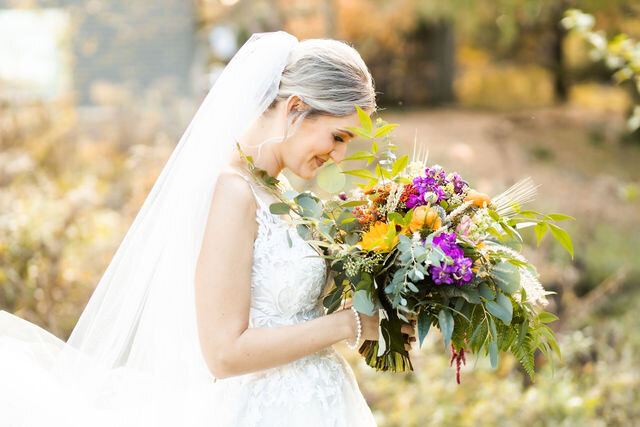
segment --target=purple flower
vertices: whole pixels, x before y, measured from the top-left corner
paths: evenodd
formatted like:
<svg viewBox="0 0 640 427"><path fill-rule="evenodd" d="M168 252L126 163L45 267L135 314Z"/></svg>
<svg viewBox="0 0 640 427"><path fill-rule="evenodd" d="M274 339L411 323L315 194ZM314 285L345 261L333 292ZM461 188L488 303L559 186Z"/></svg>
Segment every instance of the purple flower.
<svg viewBox="0 0 640 427"><path fill-rule="evenodd" d="M441 233L433 238L433 245L439 247L444 253L444 254L452 259L452 263L448 263L444 259L439 267L433 265L429 267L428 271L436 284L453 284L459 287L472 280L473 276L472 268L472 260L464 256L464 252L456 243L457 233Z"/></svg>

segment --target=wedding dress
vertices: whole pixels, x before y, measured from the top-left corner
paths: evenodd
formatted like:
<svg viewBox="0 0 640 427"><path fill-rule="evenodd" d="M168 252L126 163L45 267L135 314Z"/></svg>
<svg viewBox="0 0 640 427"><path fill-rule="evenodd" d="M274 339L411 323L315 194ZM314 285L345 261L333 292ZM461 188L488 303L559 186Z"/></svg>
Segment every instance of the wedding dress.
<svg viewBox="0 0 640 427"><path fill-rule="evenodd" d="M282 71L298 45L298 39L283 31L253 34L230 61L211 88L164 167L89 300L67 342L32 323L0 309L0 427L106 427L183 426L187 427L236 426L370 426L376 424L347 363L330 347L287 364L262 371L216 380L208 369L198 339L194 285L195 271L217 177L227 166L236 142L276 97ZM323 314L319 299L327 275L323 259L305 256L316 251L280 218L271 214L253 185L259 206L256 215L259 232L254 248L250 326L274 326L301 322ZM293 246L289 247L288 230Z"/></svg>
<svg viewBox="0 0 640 427"><path fill-rule="evenodd" d="M352 369L340 354L331 346L285 365L216 381L224 389L226 426L376 426L373 415L360 391ZM251 276L251 299L249 327L275 327L299 323L324 315L321 297L327 284L327 265L325 259L317 257L318 253L300 237L295 229L277 215L271 214L268 207L270 203L268 194L251 178L236 172L249 183L258 203L256 218L258 225L258 235L254 243L253 266ZM291 248L288 242L287 231L291 239ZM281 174L279 179L286 183Z"/></svg>

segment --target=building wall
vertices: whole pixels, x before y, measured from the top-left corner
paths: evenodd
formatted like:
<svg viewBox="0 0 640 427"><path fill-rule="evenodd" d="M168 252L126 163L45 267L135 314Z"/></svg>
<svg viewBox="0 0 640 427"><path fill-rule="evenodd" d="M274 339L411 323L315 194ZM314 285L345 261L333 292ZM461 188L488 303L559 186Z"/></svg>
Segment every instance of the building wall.
<svg viewBox="0 0 640 427"><path fill-rule="evenodd" d="M107 1L93 0L68 0L64 1L30 1L27 5L45 8L60 8L69 11L71 15L70 42L72 53L72 83L78 104L91 104L96 101L92 95L92 87L100 81L125 86L136 96L143 94L145 90L161 81L168 83L178 91L187 95L191 90L190 83L195 43L195 26L192 2L181 0L157 0L153 1L133 0L111 0ZM20 1L0 0L0 9L13 8L22 6Z"/></svg>

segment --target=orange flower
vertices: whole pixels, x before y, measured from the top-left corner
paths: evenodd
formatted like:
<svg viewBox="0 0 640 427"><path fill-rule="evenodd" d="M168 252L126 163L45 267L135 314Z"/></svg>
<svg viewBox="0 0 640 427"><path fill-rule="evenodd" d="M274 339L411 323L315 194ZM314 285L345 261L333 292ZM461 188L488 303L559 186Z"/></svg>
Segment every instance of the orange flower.
<svg viewBox="0 0 640 427"><path fill-rule="evenodd" d="M422 205L414 209L411 221L409 225L409 228L412 233L423 228L426 226L432 229L437 229L442 225L442 221L437 211L433 208Z"/></svg>
<svg viewBox="0 0 640 427"><path fill-rule="evenodd" d="M390 247L385 244L385 237L390 228L396 226L394 222L389 223L385 223L378 221L370 227L368 231L362 235L362 239L359 243L364 250L377 251L389 250L395 246L398 242L400 238L396 235Z"/></svg>
<svg viewBox="0 0 640 427"><path fill-rule="evenodd" d="M488 207L491 203L491 199L487 194L476 191L477 190L470 189L467 194L464 201L472 200L474 202L471 204L481 207ZM486 202L486 205L483 204Z"/></svg>

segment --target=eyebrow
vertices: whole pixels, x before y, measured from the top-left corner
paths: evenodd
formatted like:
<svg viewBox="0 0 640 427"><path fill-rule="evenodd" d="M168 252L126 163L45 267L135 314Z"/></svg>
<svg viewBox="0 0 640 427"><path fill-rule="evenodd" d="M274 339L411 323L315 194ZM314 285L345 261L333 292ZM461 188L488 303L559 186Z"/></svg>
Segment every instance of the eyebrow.
<svg viewBox="0 0 640 427"><path fill-rule="evenodd" d="M351 137L355 137L355 134L350 131L345 129L340 128L338 129L337 130L347 134Z"/></svg>

